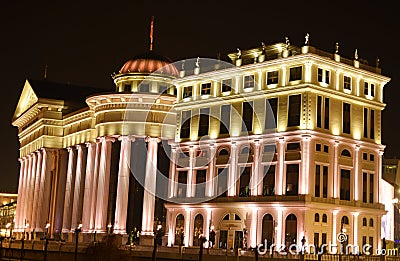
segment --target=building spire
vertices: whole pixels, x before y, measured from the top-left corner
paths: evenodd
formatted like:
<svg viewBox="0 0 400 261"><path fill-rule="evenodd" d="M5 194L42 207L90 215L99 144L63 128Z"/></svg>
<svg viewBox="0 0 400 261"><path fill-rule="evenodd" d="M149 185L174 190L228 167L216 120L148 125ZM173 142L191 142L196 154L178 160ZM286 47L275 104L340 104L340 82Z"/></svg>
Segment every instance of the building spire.
<svg viewBox="0 0 400 261"><path fill-rule="evenodd" d="M44 73L44 80L47 80L47 74L48 66L46 62Z"/></svg>
<svg viewBox="0 0 400 261"><path fill-rule="evenodd" d="M154 20L154 16L152 16L150 27L150 48L149 48L151 52L153 49L153 30Z"/></svg>

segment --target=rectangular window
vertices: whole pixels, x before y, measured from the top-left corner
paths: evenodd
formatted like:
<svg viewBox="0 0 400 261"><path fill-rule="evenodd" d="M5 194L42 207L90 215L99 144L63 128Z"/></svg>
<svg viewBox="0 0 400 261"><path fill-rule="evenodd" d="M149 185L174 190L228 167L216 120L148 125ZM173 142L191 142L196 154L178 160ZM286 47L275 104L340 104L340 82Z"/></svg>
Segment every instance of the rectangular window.
<svg viewBox="0 0 400 261"><path fill-rule="evenodd" d="M167 85L159 85L159 93L167 93L168 87Z"/></svg>
<svg viewBox="0 0 400 261"><path fill-rule="evenodd" d="M275 194L275 190L274 192L275 186L275 165L268 165L264 167L264 171L263 188L263 196L271 196Z"/></svg>
<svg viewBox="0 0 400 261"><path fill-rule="evenodd" d="M298 95L293 95L289 96L289 100L288 119L288 127L297 126L301 125L300 124L300 120L301 102L301 96L300 94Z"/></svg>
<svg viewBox="0 0 400 261"><path fill-rule="evenodd" d="M330 117L329 119L330 111L330 100L329 98L325 98L325 102L324 115L324 127L325 129L329 129L329 125Z"/></svg>
<svg viewBox="0 0 400 261"><path fill-rule="evenodd" d="M369 237L369 244L371 247L369 250L370 253L373 253L373 248L374 242L373 237Z"/></svg>
<svg viewBox="0 0 400 261"><path fill-rule="evenodd" d="M315 182L315 197L320 197L320 170L321 166L320 165L316 165Z"/></svg>
<svg viewBox="0 0 400 261"><path fill-rule="evenodd" d="M205 83L201 84L201 95L210 95L211 93L211 83Z"/></svg>
<svg viewBox="0 0 400 261"><path fill-rule="evenodd" d="M149 92L150 88L150 84L148 83L143 83L143 82L139 84L139 92Z"/></svg>
<svg viewBox="0 0 400 261"><path fill-rule="evenodd" d="M327 233L322 233L322 242L321 243L326 245L327 243Z"/></svg>
<svg viewBox="0 0 400 261"><path fill-rule="evenodd" d="M275 129L277 125L277 118L278 102L278 98L270 98L266 100L265 126L265 129Z"/></svg>
<svg viewBox="0 0 400 261"><path fill-rule="evenodd" d="M217 191L217 195L222 197L226 197L227 195L227 191L228 189L227 184L228 168L218 168L218 175L217 182L218 186Z"/></svg>
<svg viewBox="0 0 400 261"><path fill-rule="evenodd" d="M343 103L343 133L350 134L350 115L351 109L350 104L346 103Z"/></svg>
<svg viewBox="0 0 400 261"><path fill-rule="evenodd" d="M242 115L242 132L250 132L252 131L253 115L253 102L243 102Z"/></svg>
<svg viewBox="0 0 400 261"><path fill-rule="evenodd" d="M181 124L181 129L180 138L188 138L190 137L190 133L191 117L191 112L190 110L188 111L182 111Z"/></svg>
<svg viewBox="0 0 400 261"><path fill-rule="evenodd" d="M341 169L340 189L340 200L350 200L350 170L345 169Z"/></svg>
<svg viewBox="0 0 400 261"><path fill-rule="evenodd" d="M374 160L374 154L370 154L370 161L373 162Z"/></svg>
<svg viewBox="0 0 400 261"><path fill-rule="evenodd" d="M207 171L205 170L197 170L196 173L196 180L195 193L195 197L198 198L204 198L205 196L205 189L206 175Z"/></svg>
<svg viewBox="0 0 400 261"><path fill-rule="evenodd" d="M324 151L325 153L329 153L329 146L328 145L324 145Z"/></svg>
<svg viewBox="0 0 400 261"><path fill-rule="evenodd" d="M210 109L208 108L201 108L200 111L199 127L198 132L198 136L200 137L208 135L209 125L209 119Z"/></svg>
<svg viewBox="0 0 400 261"><path fill-rule="evenodd" d="M187 171L179 171L178 174L178 182L177 197L180 198L184 198L186 197L187 183Z"/></svg>
<svg viewBox="0 0 400 261"><path fill-rule="evenodd" d="M299 171L299 165L297 164L288 164L286 167L286 195L291 196L297 196L298 194Z"/></svg>
<svg viewBox="0 0 400 261"><path fill-rule="evenodd" d="M364 95L368 95L369 93L369 86L368 82L364 82Z"/></svg>
<svg viewBox="0 0 400 261"><path fill-rule="evenodd" d="M220 129L220 134L229 134L230 124L230 115L231 105L222 105L221 108Z"/></svg>
<svg viewBox="0 0 400 261"><path fill-rule="evenodd" d="M370 174L370 184L369 191L370 189L369 194L369 203L374 203L374 174Z"/></svg>
<svg viewBox="0 0 400 261"><path fill-rule="evenodd" d="M370 95L373 97L375 96L375 84L371 84L370 88L371 86L371 91Z"/></svg>
<svg viewBox="0 0 400 261"><path fill-rule="evenodd" d="M363 160L367 160L368 158L368 154L367 153L363 153Z"/></svg>
<svg viewBox="0 0 400 261"><path fill-rule="evenodd" d="M241 197L245 197L250 196L250 184L252 169L251 167L243 167L242 166L241 171L240 177L238 181L239 182L238 191L238 195Z"/></svg>
<svg viewBox="0 0 400 261"><path fill-rule="evenodd" d="M346 90L351 90L351 77L348 76L344 76L343 88Z"/></svg>
<svg viewBox="0 0 400 261"><path fill-rule="evenodd" d="M192 92L193 88L192 86L187 86L183 88L183 98L191 97L192 96Z"/></svg>
<svg viewBox="0 0 400 261"><path fill-rule="evenodd" d="M277 71L270 71L272 72L267 72L267 85L275 84L279 84L278 83L279 72Z"/></svg>
<svg viewBox="0 0 400 261"><path fill-rule="evenodd" d="M290 69L289 81L294 81L301 80L302 78L302 66L300 66L291 68Z"/></svg>
<svg viewBox="0 0 400 261"><path fill-rule="evenodd" d="M322 145L318 143L316 145L316 151L320 151L319 152L321 151L321 147Z"/></svg>
<svg viewBox="0 0 400 261"><path fill-rule="evenodd" d="M292 143L287 143L287 151L300 151L301 149L300 142L290 142Z"/></svg>
<svg viewBox="0 0 400 261"><path fill-rule="evenodd" d="M374 126L375 122L374 117L374 110L370 110L370 138L373 139L374 139Z"/></svg>
<svg viewBox="0 0 400 261"><path fill-rule="evenodd" d="M268 144L264 146L263 151L265 153L275 153L276 149L276 145L274 144Z"/></svg>
<svg viewBox="0 0 400 261"><path fill-rule="evenodd" d="M323 172L322 189L322 196L323 198L327 198L328 190L328 166L323 166Z"/></svg>
<svg viewBox="0 0 400 261"><path fill-rule="evenodd" d="M318 82L323 83L329 84L330 82L330 71L319 68L318 69Z"/></svg>
<svg viewBox="0 0 400 261"><path fill-rule="evenodd" d="M319 247L319 233L314 233L314 242L313 242L315 247Z"/></svg>
<svg viewBox="0 0 400 261"><path fill-rule="evenodd" d="M367 203L367 181L368 183L367 177L367 173L363 172L362 187L362 201L365 203Z"/></svg>
<svg viewBox="0 0 400 261"><path fill-rule="evenodd" d="M364 114L363 129L363 137L368 138L368 109L366 108L364 108Z"/></svg>
<svg viewBox="0 0 400 261"><path fill-rule="evenodd" d="M123 91L126 92L130 92L131 90L131 84L124 84L124 88Z"/></svg>
<svg viewBox="0 0 400 261"><path fill-rule="evenodd" d="M222 80L221 91L222 92L231 92L232 86L232 79L224 79L226 80Z"/></svg>
<svg viewBox="0 0 400 261"><path fill-rule="evenodd" d="M322 98L323 97L319 96L317 98L317 126L318 128L322 128Z"/></svg>
<svg viewBox="0 0 400 261"><path fill-rule="evenodd" d="M253 88L255 85L254 75L248 75L244 77L244 88Z"/></svg>

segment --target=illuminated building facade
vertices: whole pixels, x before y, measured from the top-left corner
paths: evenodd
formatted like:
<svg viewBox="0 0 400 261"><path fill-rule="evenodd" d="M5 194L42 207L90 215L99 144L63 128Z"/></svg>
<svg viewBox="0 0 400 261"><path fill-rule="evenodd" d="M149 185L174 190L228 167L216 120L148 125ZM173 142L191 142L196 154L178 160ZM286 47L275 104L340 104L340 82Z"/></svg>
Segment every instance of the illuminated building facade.
<svg viewBox="0 0 400 261"><path fill-rule="evenodd" d="M12 236L13 228L14 230L14 221L17 202L17 194L9 193L0 193L0 236L8 237Z"/></svg>
<svg viewBox="0 0 400 261"><path fill-rule="evenodd" d="M339 231L348 234L348 244L359 245L370 242L376 250L383 235L388 240L393 239L392 201L381 191L393 191L393 187L382 179L381 112L384 108L383 89L389 78L381 75L379 68L363 64L357 58L350 60L340 57L339 53L330 54L306 45L301 48L281 43L228 54L234 65L203 72L198 59L193 71L178 70L169 60L152 52L130 59L114 77L115 91L111 92L93 88L30 80L26 80L12 123L19 128L21 166L15 232L30 238L38 238L49 223L49 234L71 240L74 229L81 223L84 238L94 233L105 234L111 227L114 233L127 234L135 227L141 229L141 244L152 244L155 210L159 198L167 197L165 230L168 245L199 246L199 235L209 236L215 232L215 247L224 248L255 247L266 239L276 244L298 243L304 237L308 243L321 244L335 241ZM160 174L170 180L160 184Z"/></svg>
<svg viewBox="0 0 400 261"><path fill-rule="evenodd" d="M269 244L286 245L299 244L303 236L307 243L316 245L336 243L337 233L346 232L349 244L360 246L369 243L375 249L381 245L381 237L393 241L393 225L392 186L382 179L382 158L384 147L381 143L381 112L385 106L383 102L383 89L389 78L381 75L379 68L360 63L357 56L353 61L339 56L338 48L334 54L324 52L307 45L299 48L287 43L261 47L229 54L235 67L226 69L190 75L172 80L177 88L177 101L175 106L180 130L172 144L169 198L183 203L167 203L167 217L168 245L198 246L198 233L204 234L207 239L212 229L215 234L215 246L221 248L254 247L267 239ZM193 198L202 196L212 200L184 205Z"/></svg>

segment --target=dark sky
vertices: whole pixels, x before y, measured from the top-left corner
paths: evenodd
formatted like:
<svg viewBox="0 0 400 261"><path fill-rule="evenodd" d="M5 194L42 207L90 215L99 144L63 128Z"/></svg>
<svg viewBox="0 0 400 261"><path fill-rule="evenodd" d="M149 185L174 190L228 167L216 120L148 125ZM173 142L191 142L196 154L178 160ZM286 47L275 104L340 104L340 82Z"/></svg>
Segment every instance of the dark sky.
<svg viewBox="0 0 400 261"><path fill-rule="evenodd" d="M385 156L391 157L400 155L400 139L396 138L400 108L399 93L400 74L395 63L400 60L400 52L397 47L400 30L399 11L388 1L273 1L269 0L257 1L243 1L239 4L228 1L176 1L172 0L158 1L130 0L125 3L117 1L105 1L106 3L82 1L77 2L67 1L63 3L38 1L16 1L6 0L0 2L0 69L2 94L0 95L2 147L0 161L0 190L16 191L19 173L17 129L10 124L25 78L42 79L46 62L48 66L48 80L113 89L110 73L119 70L126 60L136 55L147 51L149 43L149 25L152 15L155 15L154 30L154 50L174 60L199 57L216 58L218 51L225 59L227 52L234 52L237 47L244 49L259 46L262 41L267 44L285 41L283 37L288 36L292 44L302 46L306 32L310 34L310 45L333 53L335 42L339 42L341 55L347 58L352 58L356 47L360 58L367 59L371 65L375 65L375 58L379 56L383 74L392 78L391 82L385 86L384 100L387 105L382 117L383 143L387 145Z"/></svg>

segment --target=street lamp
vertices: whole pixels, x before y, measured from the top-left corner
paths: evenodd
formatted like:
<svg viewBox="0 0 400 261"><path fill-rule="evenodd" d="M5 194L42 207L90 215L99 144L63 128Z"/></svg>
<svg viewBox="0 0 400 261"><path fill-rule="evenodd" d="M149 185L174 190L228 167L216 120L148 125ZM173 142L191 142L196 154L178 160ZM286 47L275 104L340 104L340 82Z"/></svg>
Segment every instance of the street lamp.
<svg viewBox="0 0 400 261"><path fill-rule="evenodd" d="M77 228L75 230L75 253L74 260L77 261L78 248L79 234L82 230L82 224L79 224Z"/></svg>

